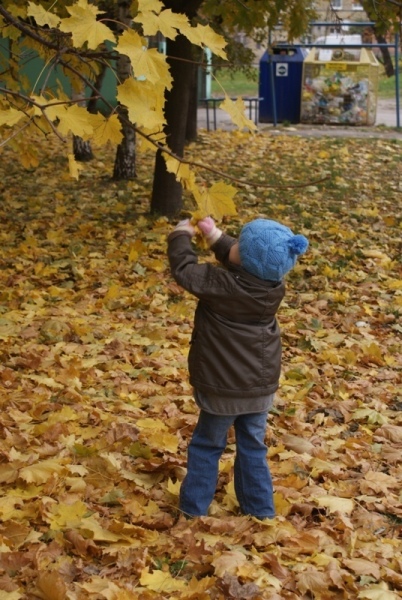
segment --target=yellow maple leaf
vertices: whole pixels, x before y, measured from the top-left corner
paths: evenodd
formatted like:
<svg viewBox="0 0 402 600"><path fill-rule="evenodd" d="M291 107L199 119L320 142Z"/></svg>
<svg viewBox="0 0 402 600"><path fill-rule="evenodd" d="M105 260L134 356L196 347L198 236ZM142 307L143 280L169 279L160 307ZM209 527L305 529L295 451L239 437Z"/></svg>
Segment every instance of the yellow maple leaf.
<svg viewBox="0 0 402 600"><path fill-rule="evenodd" d="M155 145L149 140L154 140L159 144L166 145L166 137L165 133L158 128L151 128L141 127L140 130L143 135L148 137L139 136L138 143L139 151L144 152L150 149L153 153L155 150Z"/></svg>
<svg viewBox="0 0 402 600"><path fill-rule="evenodd" d="M379 564L373 563L373 561L361 558L353 558L351 559L343 559L342 562L343 566L346 566L348 569L361 576L364 575L372 575L375 579L380 580L381 576L381 568Z"/></svg>
<svg viewBox="0 0 402 600"><path fill-rule="evenodd" d="M87 43L89 49L96 49L102 43L107 40L115 43L115 37L110 29L95 18L102 13L93 4L89 4L86 0L79 0L76 4L66 7L71 16L61 20L60 27L61 31L72 34L73 42L76 47L80 47Z"/></svg>
<svg viewBox="0 0 402 600"><path fill-rule="evenodd" d="M222 504L224 505L226 509L232 511L237 512L239 505L235 492L234 486L234 482L232 479L225 487L225 494L223 498ZM229 466L232 468L232 465Z"/></svg>
<svg viewBox="0 0 402 600"><path fill-rule="evenodd" d="M356 409L353 413L353 419L359 420L362 419L367 419L368 423L374 424L378 424L382 425L388 422L387 416L380 412L368 407L364 407L366 408L362 408Z"/></svg>
<svg viewBox="0 0 402 600"><path fill-rule="evenodd" d="M22 599L25 594L20 593L16 590L11 592L5 591L0 590L0 600L18 600Z"/></svg>
<svg viewBox="0 0 402 600"><path fill-rule="evenodd" d="M35 147L31 146L25 146L20 156L20 160L22 165L26 168L36 168L40 161Z"/></svg>
<svg viewBox="0 0 402 600"><path fill-rule="evenodd" d="M214 577L203 577L199 581L194 575L188 584L188 587L185 593L180 596L183 598L191 598L204 597L203 594L215 584L216 578Z"/></svg>
<svg viewBox="0 0 402 600"><path fill-rule="evenodd" d="M44 114L49 121L54 122L64 115L65 107L61 102L69 103L70 99L61 92L58 96L57 100L50 100L42 95L37 96L33 94L30 96L30 100L36 104L32 106L32 114L38 118L43 117L43 119L39 125L45 129L50 127L46 122Z"/></svg>
<svg viewBox="0 0 402 600"><path fill-rule="evenodd" d="M297 585L297 589L304 594L309 590L316 594L321 594L328 589L329 583L330 582L328 574L311 567L307 567L306 570L296 575Z"/></svg>
<svg viewBox="0 0 402 600"><path fill-rule="evenodd" d="M159 52L156 48L148 49L144 40L139 34L131 30L126 30L121 36L115 49L121 54L128 56L133 67L134 73L137 78L144 78L154 84L161 82L166 89L171 90L173 78L170 74L169 67L165 56Z"/></svg>
<svg viewBox="0 0 402 600"><path fill-rule="evenodd" d="M54 116L60 120L57 128L61 135L65 136L70 132L75 135L82 137L83 139L87 139L93 132L93 127L88 118L88 111L83 107L74 105L70 106L59 106L57 110L54 111Z"/></svg>
<svg viewBox="0 0 402 600"><path fill-rule="evenodd" d="M92 576L90 581L85 581L78 586L87 592L91 596L95 597L100 595L106 598L110 598L115 599L115 595L120 589L117 585L107 579L96 576Z"/></svg>
<svg viewBox="0 0 402 600"><path fill-rule="evenodd" d="M75 156L71 153L69 153L68 156L69 172L71 177L77 180L79 179L79 172L84 169L83 165L76 161Z"/></svg>
<svg viewBox="0 0 402 600"><path fill-rule="evenodd" d="M17 477L18 473L17 468L10 463L6 463L8 464L1 464L0 467L0 483L12 483Z"/></svg>
<svg viewBox="0 0 402 600"><path fill-rule="evenodd" d="M71 528L77 528L81 525L84 515L88 513L88 507L81 501L77 501L71 504L59 503L50 505L47 518L52 530L56 531Z"/></svg>
<svg viewBox="0 0 402 600"><path fill-rule="evenodd" d="M274 497L275 511L277 515L287 516L291 510L292 508L292 503L287 500L283 494L279 492L275 492Z"/></svg>
<svg viewBox="0 0 402 600"><path fill-rule="evenodd" d="M147 36L155 35L159 32L166 37L170 39L175 39L179 31L185 35L186 28L190 27L189 21L186 15L179 13L173 13L171 9L162 10L161 12L155 10L154 8L146 10L144 7L133 20L142 24L143 34Z"/></svg>
<svg viewBox="0 0 402 600"><path fill-rule="evenodd" d="M159 0L138 0L138 11L146 13L147 12L153 11L157 13L159 13L164 7L163 3Z"/></svg>
<svg viewBox="0 0 402 600"><path fill-rule="evenodd" d="M163 432L162 433L156 432L148 433L148 432L144 435L149 446L162 451L167 451L172 453L176 453L178 449L178 439L176 435L171 433Z"/></svg>
<svg viewBox="0 0 402 600"><path fill-rule="evenodd" d="M44 9L41 5L35 4L32 2L28 2L27 15L33 17L38 26L47 26L51 28L57 28L60 22L60 18L56 15Z"/></svg>
<svg viewBox="0 0 402 600"><path fill-rule="evenodd" d="M379 583L371 586L359 592L358 597L359 599L370 600L397 600L401 597L396 593L389 590L388 586L384 581Z"/></svg>
<svg viewBox="0 0 402 600"><path fill-rule="evenodd" d="M123 589L111 581L104 578L96 577L92 576L90 581L80 584L79 587L86 591L89 595L89 597L104 598L107 600L137 600L138 594L131 590ZM2 600L1 595L0 600Z"/></svg>
<svg viewBox="0 0 402 600"><path fill-rule="evenodd" d="M56 382L54 378L43 376L45 375L39 375L31 374L33 375L29 375L29 379L33 380L37 382L42 385L55 389L61 389L65 386L57 382Z"/></svg>
<svg viewBox="0 0 402 600"><path fill-rule="evenodd" d="M121 287L116 284L112 284L109 288L107 292L104 297L104 302L115 299L119 297L121 293Z"/></svg>
<svg viewBox="0 0 402 600"><path fill-rule="evenodd" d="M237 576L243 580L248 580L253 582L257 586L261 589L265 590L269 587L273 588L278 593L281 589L282 585L280 580L274 576L267 572L265 568L256 565L251 562L247 562L247 563L240 565L237 571Z"/></svg>
<svg viewBox="0 0 402 600"><path fill-rule="evenodd" d="M65 466L55 459L47 459L49 460L44 460L26 467L20 468L19 476L28 483L42 484L49 480L54 475L61 475L65 470Z"/></svg>
<svg viewBox="0 0 402 600"><path fill-rule="evenodd" d="M138 419L136 422L136 426L142 429L147 429L159 431L167 431L168 428L162 420L148 417L150 418L146 418Z"/></svg>
<svg viewBox="0 0 402 600"><path fill-rule="evenodd" d="M163 107L160 102L163 97L163 92L161 86L157 84L153 84L147 80L138 81L131 78L124 81L117 89L117 98L121 104L127 107L130 121L140 127L145 127L149 129L157 128L162 129L166 122L163 112Z"/></svg>
<svg viewBox="0 0 402 600"><path fill-rule="evenodd" d="M244 553L237 550L228 550L230 551L225 551L215 558L211 563L214 567L215 573L218 577L222 577L226 574L236 575L238 570L239 566L247 562L247 557Z"/></svg>
<svg viewBox="0 0 402 600"><path fill-rule="evenodd" d="M214 31L210 26L198 24L196 27L191 27L182 32L193 44L204 47L209 48L211 52L220 57L226 60L227 56L223 48L227 45L225 39Z"/></svg>
<svg viewBox="0 0 402 600"><path fill-rule="evenodd" d="M0 515L3 522L7 521L14 518L19 515L21 516L21 512L18 507L23 504L21 501L14 497L4 497L0 499Z"/></svg>
<svg viewBox="0 0 402 600"><path fill-rule="evenodd" d="M182 185L184 189L193 189L195 182L195 173L189 165L185 164L174 158L164 154L167 171L174 174L176 178Z"/></svg>
<svg viewBox="0 0 402 600"><path fill-rule="evenodd" d="M8 110L0 110L0 126L5 125L11 127L18 123L24 116L24 112L20 111L13 108L9 108Z"/></svg>
<svg viewBox="0 0 402 600"><path fill-rule="evenodd" d="M219 108L227 112L231 118L234 124L238 126L241 129L246 128L252 131L258 129L254 122L245 115L245 105L243 100L240 96L234 101L230 99L226 94L224 101L220 104Z"/></svg>
<svg viewBox="0 0 402 600"><path fill-rule="evenodd" d="M32 105L33 116L38 117L42 116L43 112L42 107L43 109L49 105L47 100L43 95L39 95L31 94L30 96L30 100L36 103ZM50 120L54 120L50 112L47 115Z"/></svg>
<svg viewBox="0 0 402 600"><path fill-rule="evenodd" d="M93 127L93 140L96 145L104 145L109 141L117 145L121 143L123 136L121 129L121 124L117 115L113 115L106 117L99 113L94 115L88 113L89 119Z"/></svg>
<svg viewBox="0 0 402 600"><path fill-rule="evenodd" d="M147 260L144 264L144 267L145 265L147 269L160 273L166 270L166 265L165 261L156 259L151 260Z"/></svg>
<svg viewBox="0 0 402 600"><path fill-rule="evenodd" d="M341 513L349 515L353 512L354 508L354 502L352 499L339 497L335 496L323 496L316 499L318 505L324 507L328 509L330 513Z"/></svg>
<svg viewBox="0 0 402 600"><path fill-rule="evenodd" d="M178 480L174 483L170 477L168 480L167 489L167 491L173 495L178 497L180 492L181 484L182 483Z"/></svg>
<svg viewBox="0 0 402 600"><path fill-rule="evenodd" d="M130 245L128 261L131 263L137 261L139 257L147 251L147 245L143 243L140 239L138 239Z"/></svg>
<svg viewBox="0 0 402 600"><path fill-rule="evenodd" d="M187 585L185 581L173 578L169 572L158 570L151 573L149 572L148 568L144 568L141 573L140 584L156 592L163 593L169 593L186 589Z"/></svg>
<svg viewBox="0 0 402 600"><path fill-rule="evenodd" d="M362 349L365 355L367 355L378 364L382 365L383 363L383 352L380 346L373 342L372 343L365 345L362 346Z"/></svg>
<svg viewBox="0 0 402 600"><path fill-rule="evenodd" d="M221 182L218 182L208 189L193 188L192 191L199 210L193 213L193 218L200 219L210 215L219 221L225 216L233 216L237 214L237 210L233 201L233 198L237 191L234 187Z"/></svg>
<svg viewBox="0 0 402 600"><path fill-rule="evenodd" d="M402 279L390 279L388 285L389 288L393 290L401 290L402 288Z"/></svg>
<svg viewBox="0 0 402 600"><path fill-rule="evenodd" d="M84 519L83 520L79 529L84 532L92 539L96 541L101 541L114 543L119 541L123 539L122 536L116 534L108 530L103 528L96 520L94 516Z"/></svg>
<svg viewBox="0 0 402 600"><path fill-rule="evenodd" d="M328 473L339 472L339 469L336 464L318 458L314 458L309 464L311 476L316 477L320 474L324 473Z"/></svg>

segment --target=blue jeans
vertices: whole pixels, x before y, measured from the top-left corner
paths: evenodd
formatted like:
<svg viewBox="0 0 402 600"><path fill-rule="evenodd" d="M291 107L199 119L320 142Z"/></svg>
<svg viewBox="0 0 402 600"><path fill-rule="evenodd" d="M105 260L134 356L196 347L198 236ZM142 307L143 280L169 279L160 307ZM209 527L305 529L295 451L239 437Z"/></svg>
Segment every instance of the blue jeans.
<svg viewBox="0 0 402 600"><path fill-rule="evenodd" d="M215 493L219 470L219 460L226 447L229 428L234 425L236 440L236 454L234 466L234 485L236 494L242 513L260 518L271 518L275 516L272 479L267 462L267 447L264 442L268 412L230 416L215 415L201 410L198 422L194 431L188 450L187 474L182 484L180 492L180 509L185 515L196 516L206 515Z"/></svg>

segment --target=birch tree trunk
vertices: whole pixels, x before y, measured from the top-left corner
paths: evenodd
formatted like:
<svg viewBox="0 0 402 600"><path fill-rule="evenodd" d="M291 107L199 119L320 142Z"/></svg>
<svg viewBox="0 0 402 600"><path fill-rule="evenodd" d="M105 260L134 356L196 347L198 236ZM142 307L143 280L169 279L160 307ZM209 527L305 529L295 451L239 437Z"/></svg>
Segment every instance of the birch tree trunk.
<svg viewBox="0 0 402 600"><path fill-rule="evenodd" d="M118 105L117 110L122 125L123 139L117 148L114 165L113 179L118 180L131 180L136 178L136 141L135 132L133 128L129 123L127 116L127 111L125 107ZM131 74L131 64L129 58L121 54L117 62L117 75L120 83L126 80ZM130 27L132 20L130 13L130 3L125 0L118 0L118 21Z"/></svg>
<svg viewBox="0 0 402 600"><path fill-rule="evenodd" d="M85 141L79 136L73 135L73 154L76 161L83 162L88 162L94 158L90 141ZM86 106L85 96L84 92L80 93L72 92L72 100L77 102L76 103L81 106Z"/></svg>

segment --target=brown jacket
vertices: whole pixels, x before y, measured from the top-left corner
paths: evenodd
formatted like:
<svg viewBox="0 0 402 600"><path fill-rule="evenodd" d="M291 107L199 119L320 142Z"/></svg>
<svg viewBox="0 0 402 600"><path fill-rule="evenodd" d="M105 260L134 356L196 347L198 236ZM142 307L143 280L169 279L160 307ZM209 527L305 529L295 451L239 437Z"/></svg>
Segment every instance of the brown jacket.
<svg viewBox="0 0 402 600"><path fill-rule="evenodd" d="M190 383L199 390L228 397L233 396L255 397L273 393L278 387L281 364L281 348L280 331L275 315L284 296L285 288L283 282L272 282L264 281L248 273L241 267L229 262L229 250L236 240L224 233L212 248L216 257L226 268L209 264L198 264L198 258L192 247L190 235L182 231L173 231L168 238L168 254L172 275L181 286L199 299L195 314L189 359Z"/></svg>

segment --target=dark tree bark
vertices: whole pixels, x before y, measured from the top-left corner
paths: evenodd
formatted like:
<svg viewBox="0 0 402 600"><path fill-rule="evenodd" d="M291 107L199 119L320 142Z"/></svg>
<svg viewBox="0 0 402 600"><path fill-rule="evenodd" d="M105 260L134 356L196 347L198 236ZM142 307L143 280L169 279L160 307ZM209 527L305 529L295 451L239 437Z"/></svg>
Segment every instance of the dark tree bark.
<svg viewBox="0 0 402 600"><path fill-rule="evenodd" d="M174 83L171 90L166 93L165 113L167 124L165 130L169 147L177 156L183 157L186 138L187 125L189 110L190 92L193 80L194 68L192 46L186 37L180 35L174 40L167 40L166 53ZM181 211L183 204L181 184L176 181L174 174L168 173L162 154L158 151L156 156L151 204L151 213L171 217L175 216ZM164 4L175 12L182 12L192 19L203 0L175 0L171 1L167 0Z"/></svg>
<svg viewBox="0 0 402 600"><path fill-rule="evenodd" d="M190 87L189 100L186 129L185 142L189 143L197 139L197 124L198 102L198 68L196 64L194 64L193 67L192 79Z"/></svg>
<svg viewBox="0 0 402 600"><path fill-rule="evenodd" d="M82 162L86 162L91 161L94 157L90 141L84 141L81 137L77 136L73 136L73 152L75 160Z"/></svg>
<svg viewBox="0 0 402 600"><path fill-rule="evenodd" d="M135 131L128 123L128 118L124 119L121 119L123 130L123 141L118 145L115 157L113 176L113 180L131 180L136 178L136 142ZM119 116L121 117L128 112L122 107L118 107Z"/></svg>
<svg viewBox="0 0 402 600"><path fill-rule="evenodd" d="M388 47L383 47L383 45L380 49L382 56L382 63L384 67L387 77L391 77L395 74L395 70L390 51ZM386 37L381 34L375 33L375 35L377 42L382 44L387 42ZM375 27L374 30L375 32Z"/></svg>
<svg viewBox="0 0 402 600"><path fill-rule="evenodd" d="M126 108L119 105L117 110L122 127L123 139L117 148L114 165L113 179L118 180L131 180L136 178L136 141L135 132L128 120ZM119 82L125 81L131 74L131 64L129 58L124 55L120 55L117 64L117 74ZM119 22L123 23L130 27L132 20L130 13L130 3L126 0L119 0L117 4Z"/></svg>
<svg viewBox="0 0 402 600"><path fill-rule="evenodd" d="M371 0L361 0L361 3L368 16L374 23L372 26L366 27L363 30L362 37L364 43L373 43L373 33L376 40L379 44L387 44L386 34L389 29L389 22L387 26L386 20L384 20L377 11L377 8ZM381 46L380 50L382 57L380 61L383 65L387 77L391 77L395 74L395 70L389 47Z"/></svg>
<svg viewBox="0 0 402 600"><path fill-rule="evenodd" d="M183 157L186 135L188 112L193 70L192 62L186 62L192 60L192 46L188 39L180 35L174 40L167 40L167 51L170 68L174 83L172 88L166 95L165 115L167 123L165 130L169 147L177 156ZM158 151L156 157L151 204L151 212L171 217L177 215L182 208L182 185L176 181L175 175L167 171L164 159L160 151ZM169 57L179 57L186 60L176 60Z"/></svg>

